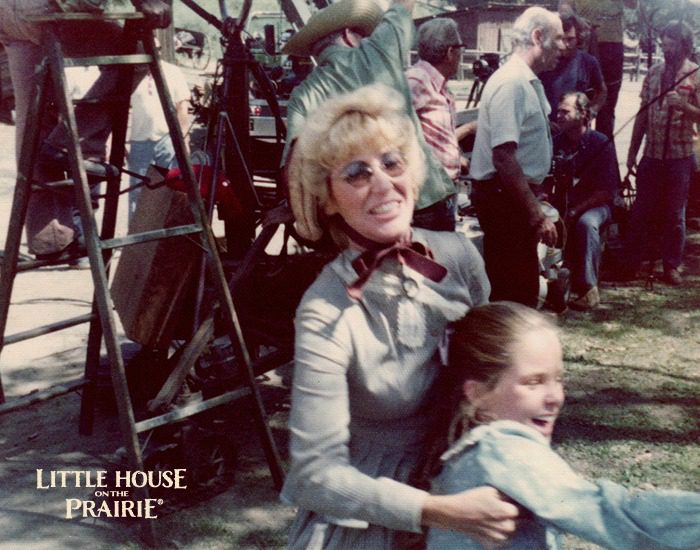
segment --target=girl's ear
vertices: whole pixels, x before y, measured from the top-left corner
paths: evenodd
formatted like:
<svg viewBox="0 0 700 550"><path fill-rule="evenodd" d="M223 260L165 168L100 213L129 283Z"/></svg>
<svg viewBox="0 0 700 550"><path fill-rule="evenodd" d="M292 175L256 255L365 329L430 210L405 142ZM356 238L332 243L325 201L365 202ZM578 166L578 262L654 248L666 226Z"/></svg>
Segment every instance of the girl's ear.
<svg viewBox="0 0 700 550"><path fill-rule="evenodd" d="M473 380L466 380L463 385L463 394L471 404L476 405L480 398L484 392L484 384L480 382Z"/></svg>

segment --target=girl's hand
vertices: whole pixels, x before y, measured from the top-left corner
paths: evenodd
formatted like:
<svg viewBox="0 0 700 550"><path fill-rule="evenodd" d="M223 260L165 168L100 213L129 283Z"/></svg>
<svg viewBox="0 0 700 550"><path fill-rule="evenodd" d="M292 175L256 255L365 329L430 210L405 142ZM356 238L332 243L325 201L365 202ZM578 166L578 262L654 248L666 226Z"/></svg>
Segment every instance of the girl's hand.
<svg viewBox="0 0 700 550"><path fill-rule="evenodd" d="M516 521L519 515L519 508L504 495L493 487L485 486L452 495L428 495L423 506L422 522L425 526L456 530L462 532L475 539L488 548L496 548L509 540L516 530Z"/></svg>

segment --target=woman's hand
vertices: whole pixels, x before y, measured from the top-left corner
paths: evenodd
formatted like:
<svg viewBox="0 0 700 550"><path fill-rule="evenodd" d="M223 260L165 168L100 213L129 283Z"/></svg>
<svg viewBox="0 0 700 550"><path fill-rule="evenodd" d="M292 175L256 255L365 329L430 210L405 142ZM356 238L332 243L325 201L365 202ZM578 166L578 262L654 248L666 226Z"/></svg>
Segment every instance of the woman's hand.
<svg viewBox="0 0 700 550"><path fill-rule="evenodd" d="M422 523L429 527L436 527L460 531L475 539L488 548L496 548L506 542L515 532L519 509L504 495L493 487L485 486L452 495L428 495L423 506Z"/></svg>

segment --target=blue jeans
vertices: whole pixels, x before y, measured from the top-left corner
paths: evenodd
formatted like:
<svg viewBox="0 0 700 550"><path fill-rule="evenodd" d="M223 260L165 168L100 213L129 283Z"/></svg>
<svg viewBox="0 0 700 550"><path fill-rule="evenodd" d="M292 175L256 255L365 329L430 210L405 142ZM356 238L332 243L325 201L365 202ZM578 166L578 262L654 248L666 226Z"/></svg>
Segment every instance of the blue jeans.
<svg viewBox="0 0 700 550"><path fill-rule="evenodd" d="M171 169L176 166L175 152L170 136L167 134L157 141L148 140L144 141L132 141L130 147L128 159L129 170L140 174L145 175L150 165L154 164L160 167ZM137 199L142 189L142 187L129 191L129 221L130 223L136 208ZM131 186L141 183L141 180L132 176L130 179Z"/></svg>
<svg viewBox="0 0 700 550"><path fill-rule="evenodd" d="M602 205L588 210L579 217L574 226L567 245L566 256L572 275L572 290L579 295L583 294L593 287L598 285L598 277L602 250L600 233L602 227L611 220L612 216L611 208L607 205Z"/></svg>
<svg viewBox="0 0 700 550"><path fill-rule="evenodd" d="M658 226L661 238L661 255L665 269L678 268L682 261L685 238L685 214L690 180L694 166L694 158L660 160L643 157L637 169L637 195L631 211L625 242L628 265L638 267L644 257L648 244L655 236L650 231Z"/></svg>

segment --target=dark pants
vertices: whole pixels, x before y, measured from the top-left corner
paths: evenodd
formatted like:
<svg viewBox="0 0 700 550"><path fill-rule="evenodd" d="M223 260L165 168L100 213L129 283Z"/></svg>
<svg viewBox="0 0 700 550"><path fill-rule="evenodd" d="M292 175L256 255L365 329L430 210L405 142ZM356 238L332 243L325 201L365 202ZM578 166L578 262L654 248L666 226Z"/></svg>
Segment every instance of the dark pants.
<svg viewBox="0 0 700 550"><path fill-rule="evenodd" d="M456 227L456 218L457 196L452 195L426 208L414 211L412 223L413 226L435 231L455 231Z"/></svg>
<svg viewBox="0 0 700 550"><path fill-rule="evenodd" d="M596 120L596 130L611 138L613 137L615 122L615 109L621 87L623 75L624 52L622 43L604 42L598 43L598 59L602 70L603 76L607 89L607 97L605 103L598 113Z"/></svg>
<svg viewBox="0 0 700 550"><path fill-rule="evenodd" d="M665 269L678 268L682 261L685 241L685 211L687 202L690 178L694 167L694 158L670 159L664 161L643 157L637 169L637 196L631 211L627 229L626 244L627 265L637 267L644 258L648 243L655 236L650 234L650 229L657 226L660 230L661 244L661 255Z"/></svg>
<svg viewBox="0 0 700 550"><path fill-rule="evenodd" d="M499 188L497 180L492 180L475 187L473 198L479 222L484 235L483 247L486 271L491 284L490 301L507 300L521 303L534 308L537 307L539 291L539 262L537 252L538 238L534 229L529 225L525 211L519 203Z"/></svg>

